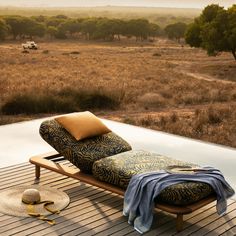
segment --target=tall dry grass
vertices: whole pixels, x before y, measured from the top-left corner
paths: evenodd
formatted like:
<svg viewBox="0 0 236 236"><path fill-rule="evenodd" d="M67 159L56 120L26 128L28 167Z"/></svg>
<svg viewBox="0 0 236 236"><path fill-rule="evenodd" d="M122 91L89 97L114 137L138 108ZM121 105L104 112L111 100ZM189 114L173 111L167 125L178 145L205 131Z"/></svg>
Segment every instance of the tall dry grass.
<svg viewBox="0 0 236 236"><path fill-rule="evenodd" d="M1 98L0 103L1 111L8 114L52 112L61 113L77 110L91 110L97 113L111 114L114 119L124 113L127 114L122 119L127 122L175 133L234 146L233 131L235 130L236 122L222 121L217 124L217 119L222 120L209 108L225 106L236 103L236 87L234 82L235 70L234 62L229 54L222 54L220 58L209 58L202 50L185 47L183 48L173 43L162 41L147 44L131 42L97 43L81 43L69 41L39 43L40 49L26 54L21 53L20 45L5 43L0 45L0 88ZM132 113L143 114L151 112L165 114L162 118L159 114L160 120L152 117L146 117L141 120L132 116ZM204 79L204 75L213 76L212 67L216 75L214 81ZM226 76L223 81L217 75L224 72ZM186 110L192 114L189 118L184 118ZM203 108L213 116L204 115ZM228 108L231 114L234 114L233 106ZM224 124L225 136L222 128L218 124ZM224 68L228 70L221 72L221 64ZM198 74L202 75L200 79L196 78ZM195 77L191 76L190 72L195 73ZM210 122L210 129L205 123ZM208 74L207 67L211 68ZM178 111L173 114L173 110ZM194 112L199 110L199 114Z"/></svg>
<svg viewBox="0 0 236 236"><path fill-rule="evenodd" d="M123 123L124 122L135 125L141 126L171 133L179 135L197 139L230 146L232 147L236 147L236 104L230 106L228 105L216 105L206 106L202 108L199 108L194 111L184 112L178 111L167 113L162 114L158 114L144 115L138 118L123 119Z"/></svg>

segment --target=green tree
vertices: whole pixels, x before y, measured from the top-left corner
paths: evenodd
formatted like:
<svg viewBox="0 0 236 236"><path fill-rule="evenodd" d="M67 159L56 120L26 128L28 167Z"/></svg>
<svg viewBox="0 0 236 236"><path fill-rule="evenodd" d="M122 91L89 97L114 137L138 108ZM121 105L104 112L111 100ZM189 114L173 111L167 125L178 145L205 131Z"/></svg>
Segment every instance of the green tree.
<svg viewBox="0 0 236 236"><path fill-rule="evenodd" d="M120 40L120 35L125 35L123 34L125 27L125 21L120 19L113 19L113 24L115 25L113 25L115 33L116 37L117 35L118 40Z"/></svg>
<svg viewBox="0 0 236 236"><path fill-rule="evenodd" d="M202 42L200 34L201 32L201 27L199 22L200 21L196 19L194 23L190 24L187 28L185 35L185 41L192 47L200 47Z"/></svg>
<svg viewBox="0 0 236 236"><path fill-rule="evenodd" d="M131 19L133 20L129 20L126 25L125 35L129 36L130 35L134 36L136 37L136 41L140 40L144 40L147 39L150 31L149 27L149 23L148 20L144 19Z"/></svg>
<svg viewBox="0 0 236 236"><path fill-rule="evenodd" d="M222 7L218 5L213 4L208 6L207 6L199 17L195 19L194 23L189 26L186 33L185 38L187 43L191 46L196 47L200 47L206 50L209 55L216 55L220 52L231 52L236 61L236 4L227 10Z"/></svg>
<svg viewBox="0 0 236 236"><path fill-rule="evenodd" d="M229 16L228 19L228 25L229 23L228 31L226 33L226 37L228 45L228 49L233 55L236 61L236 4L229 8L228 11Z"/></svg>
<svg viewBox="0 0 236 236"><path fill-rule="evenodd" d="M53 38L57 35L58 31L58 29L57 28L53 26L49 26L46 30L46 33L52 38Z"/></svg>
<svg viewBox="0 0 236 236"><path fill-rule="evenodd" d="M44 35L45 31L45 25L36 21L32 18L17 16L8 16L4 18L6 22L10 27L11 31L11 35L12 34L14 39L16 39L18 37L23 38L27 36L29 36L31 39L33 36L37 36L41 37Z"/></svg>
<svg viewBox="0 0 236 236"><path fill-rule="evenodd" d="M38 22L43 23L45 23L47 19L47 16L40 15L38 16L32 16L32 20L33 19Z"/></svg>
<svg viewBox="0 0 236 236"><path fill-rule="evenodd" d="M39 37L43 37L44 36L46 32L46 28L44 24L35 22L31 27L28 33L28 34L32 39L35 36Z"/></svg>
<svg viewBox="0 0 236 236"><path fill-rule="evenodd" d="M117 24L116 20L104 18L97 20L96 29L96 31L94 35L95 38L100 39L112 41L114 40L116 34L118 34L118 31Z"/></svg>
<svg viewBox="0 0 236 236"><path fill-rule="evenodd" d="M63 22L59 25L58 30L59 31L66 35L69 34L71 36L73 36L73 34L80 32L81 28L81 24L79 20L73 19L69 19Z"/></svg>
<svg viewBox="0 0 236 236"><path fill-rule="evenodd" d="M161 32L161 29L159 25L153 23L149 23L149 36L154 37L154 38L160 36Z"/></svg>
<svg viewBox="0 0 236 236"><path fill-rule="evenodd" d="M40 37L44 36L46 29L44 24L43 23L39 23L34 20L35 19L25 17L23 18L22 19L22 23L24 27L23 26L22 35L25 36L29 36L32 40L33 36L37 36Z"/></svg>
<svg viewBox="0 0 236 236"><path fill-rule="evenodd" d="M171 24L166 26L165 29L165 31L169 39L174 39L178 41L180 41L181 38L184 38L185 33L187 26L186 24L182 22L178 22L178 23Z"/></svg>
<svg viewBox="0 0 236 236"><path fill-rule="evenodd" d="M81 24L81 30L83 34L84 32L85 38L89 40L93 38L95 33L97 29L97 25L98 19L96 18L86 18L88 19L84 19Z"/></svg>
<svg viewBox="0 0 236 236"><path fill-rule="evenodd" d="M52 26L57 27L62 23L66 21L66 19L62 18L57 18L53 16L54 17L50 17L46 19L46 25L47 27Z"/></svg>
<svg viewBox="0 0 236 236"><path fill-rule="evenodd" d="M24 28L23 17L19 16L7 16L5 17L4 18L4 19L6 22L10 27L10 32L12 35L15 40L18 36L19 36L23 34L24 30Z"/></svg>
<svg viewBox="0 0 236 236"><path fill-rule="evenodd" d="M0 40L4 40L8 33L9 28L6 23L3 19L0 19Z"/></svg>

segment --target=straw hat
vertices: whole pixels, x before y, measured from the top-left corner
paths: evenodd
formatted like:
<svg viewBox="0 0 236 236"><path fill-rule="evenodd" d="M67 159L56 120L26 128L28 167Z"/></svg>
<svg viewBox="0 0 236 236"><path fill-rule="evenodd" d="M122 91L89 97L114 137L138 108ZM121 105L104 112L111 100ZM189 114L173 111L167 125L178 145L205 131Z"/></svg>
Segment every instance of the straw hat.
<svg viewBox="0 0 236 236"><path fill-rule="evenodd" d="M0 212L6 214L14 216L27 217L36 216L36 214L40 214L40 216L45 216L54 213L59 213L59 211L65 208L69 204L70 200L69 196L64 192L50 187L34 185L28 186L18 186L10 188L0 192ZM28 213L32 213L31 215Z"/></svg>

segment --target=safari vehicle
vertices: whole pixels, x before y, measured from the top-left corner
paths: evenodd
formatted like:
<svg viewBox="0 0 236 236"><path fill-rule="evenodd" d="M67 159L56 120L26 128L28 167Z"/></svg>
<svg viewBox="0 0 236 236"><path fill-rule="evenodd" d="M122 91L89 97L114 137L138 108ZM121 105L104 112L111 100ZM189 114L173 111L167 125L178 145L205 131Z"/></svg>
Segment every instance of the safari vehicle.
<svg viewBox="0 0 236 236"><path fill-rule="evenodd" d="M22 44L23 49L30 49L37 50L38 48L37 44L33 41L27 41L26 43Z"/></svg>

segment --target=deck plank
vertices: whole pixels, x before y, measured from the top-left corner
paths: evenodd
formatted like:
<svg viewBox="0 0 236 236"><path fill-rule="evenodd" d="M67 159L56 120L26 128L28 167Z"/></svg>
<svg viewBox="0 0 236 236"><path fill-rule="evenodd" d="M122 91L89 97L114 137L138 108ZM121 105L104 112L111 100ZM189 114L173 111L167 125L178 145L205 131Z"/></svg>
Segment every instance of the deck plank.
<svg viewBox="0 0 236 236"><path fill-rule="evenodd" d="M208 232L207 227L208 224L215 221L221 217L216 213L215 209L213 212L213 210L211 211L206 211L196 217L196 218L194 217L192 221L188 221L191 222L191 225L180 233L178 236L183 235L190 235L188 234L195 235L201 235L207 232ZM228 206L228 212L229 212L236 208L236 203L234 202ZM203 232L199 234L198 231L199 231Z"/></svg>
<svg viewBox="0 0 236 236"><path fill-rule="evenodd" d="M233 227L224 233L220 235L222 236L235 236L236 234L236 226Z"/></svg>
<svg viewBox="0 0 236 236"><path fill-rule="evenodd" d="M127 218L122 215L123 199L122 197L108 191L50 171L42 168L40 181L35 179L34 170L34 166L27 163L20 164L0 169L0 191L18 185L28 185L37 184L44 185L59 189L66 192L70 197L71 201L69 206L58 215L53 215L48 218L55 219L57 224L52 227L45 222L32 218L22 218L5 215L0 212L0 235L9 236L7 235L23 236L30 235L34 236L53 235L73 236L77 235L84 236L90 236L94 235L101 236L111 235L116 236L121 236L125 235L132 236L140 235L127 222ZM175 216L158 210L155 214L152 229L145 235L149 236L164 235L174 235L178 236L193 235L206 235L210 236L221 235L227 236L236 234L236 202L233 200L228 200L228 213L221 217L217 215L214 202L188 215L184 216L185 223L183 232L176 233L175 228ZM70 165L68 162L66 165Z"/></svg>
<svg viewBox="0 0 236 236"><path fill-rule="evenodd" d="M227 215L223 218L227 218L226 217L229 218L228 221L223 224L219 225L215 230L210 232L205 235L210 236L214 236L215 234L220 235L222 234L236 225L236 219L235 215L234 218L231 218L231 214L230 212L229 217ZM235 214L235 211L232 213Z"/></svg>

